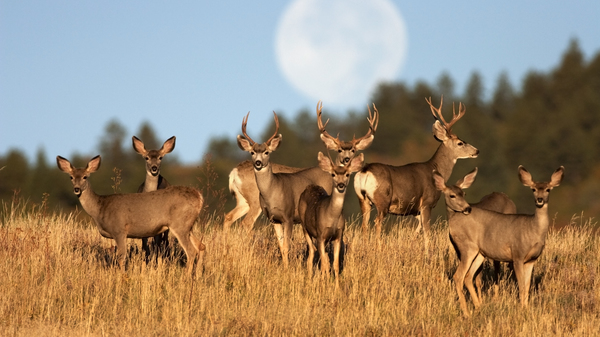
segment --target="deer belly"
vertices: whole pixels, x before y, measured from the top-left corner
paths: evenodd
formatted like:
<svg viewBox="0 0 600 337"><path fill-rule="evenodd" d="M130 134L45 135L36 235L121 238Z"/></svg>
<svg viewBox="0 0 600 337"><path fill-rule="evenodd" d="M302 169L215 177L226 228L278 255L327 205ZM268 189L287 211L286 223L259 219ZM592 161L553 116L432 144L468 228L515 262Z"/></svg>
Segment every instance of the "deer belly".
<svg viewBox="0 0 600 337"><path fill-rule="evenodd" d="M419 213L418 207L414 201L414 198L409 201L404 200L397 198L393 198L390 204L388 212L392 214L399 215L415 215Z"/></svg>

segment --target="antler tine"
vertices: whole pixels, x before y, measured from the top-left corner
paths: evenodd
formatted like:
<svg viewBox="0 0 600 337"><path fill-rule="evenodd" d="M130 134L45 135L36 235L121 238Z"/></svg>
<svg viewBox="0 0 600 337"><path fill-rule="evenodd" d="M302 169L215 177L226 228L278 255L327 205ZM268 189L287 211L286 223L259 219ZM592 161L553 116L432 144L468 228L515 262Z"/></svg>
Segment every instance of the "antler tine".
<svg viewBox="0 0 600 337"><path fill-rule="evenodd" d="M364 139L369 137L374 134L377 128L379 119L379 114L377 109L374 103L373 104L374 111L373 113L368 105L367 105L369 116L367 120L369 123L369 129L365 135L357 139L353 136L353 142L356 143Z"/></svg>
<svg viewBox="0 0 600 337"><path fill-rule="evenodd" d="M429 105L431 109L433 115L436 120L440 121L445 128L448 129L447 125L448 125L443 116L441 110L443 103L443 96L442 94L439 108L437 108L433 105L431 101L431 97L428 98L430 99L425 98L426 101Z"/></svg>
<svg viewBox="0 0 600 337"><path fill-rule="evenodd" d="M242 127L242 132L244 136L251 144L252 145L254 145L256 143L247 135L246 130L247 122L249 115L250 112L248 112L248 114L243 118Z"/></svg>
<svg viewBox="0 0 600 337"><path fill-rule="evenodd" d="M322 121L322 101L317 102L317 109L316 107L317 113L317 120L318 126L320 133L324 135L324 136L333 140L336 140L336 138L332 137L325 129L329 121L329 118L323 125Z"/></svg>
<svg viewBox="0 0 600 337"><path fill-rule="evenodd" d="M459 111L457 115L455 111L455 106L453 102L453 117L451 121L447 125L447 130L450 131L452 126L461 118L463 117L466 112L466 109L462 102L459 102Z"/></svg>
<svg viewBox="0 0 600 337"><path fill-rule="evenodd" d="M275 112L276 111L273 111L275 122L275 126L276 128L274 134L264 143L270 143L270 141L278 135L279 125L278 117Z"/></svg>

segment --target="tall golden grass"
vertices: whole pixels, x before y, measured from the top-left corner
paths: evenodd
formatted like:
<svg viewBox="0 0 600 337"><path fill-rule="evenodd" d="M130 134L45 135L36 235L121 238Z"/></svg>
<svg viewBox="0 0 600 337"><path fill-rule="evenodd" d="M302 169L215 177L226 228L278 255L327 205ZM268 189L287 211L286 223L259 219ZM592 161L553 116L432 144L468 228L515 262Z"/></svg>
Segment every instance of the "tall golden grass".
<svg viewBox="0 0 600 337"><path fill-rule="evenodd" d="M299 226L294 229L290 269L282 266L272 227L264 225L250 233L235 228L226 236L219 227L220 218L212 218L206 226L196 226L207 247L205 272L194 279L190 279L177 261L161 259L146 265L136 240L129 240L131 249L125 274L111 263L115 242L101 237L89 218L76 214L47 214L43 207L14 201L2 207L0 238L0 329L3 335L28 336L58 335L63 336L129 335L134 336L176 335L180 336L233 335L356 335L364 336L415 335L500 335L504 336L595 335L600 334L600 245L591 220L576 215L568 226L549 233L545 250L535 266L529 308L519 306L517 286L506 266L498 296L494 297L491 290L491 267L485 264L486 292L483 305L469 320L462 317L451 277L457 266L455 254L449 244L446 221L439 220L434 224L429 252L425 255L422 235L415 234L413 222L399 218L388 222L388 230L382 238L361 235L358 220L351 221L345 237L348 249L338 289L332 279L307 276L304 239Z"/></svg>

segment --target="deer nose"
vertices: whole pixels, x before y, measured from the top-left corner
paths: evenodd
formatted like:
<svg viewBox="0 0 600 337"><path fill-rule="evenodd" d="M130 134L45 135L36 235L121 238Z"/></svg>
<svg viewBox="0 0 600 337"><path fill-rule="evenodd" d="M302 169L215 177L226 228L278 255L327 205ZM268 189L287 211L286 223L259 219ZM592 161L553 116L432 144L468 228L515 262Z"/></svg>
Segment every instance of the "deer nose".
<svg viewBox="0 0 600 337"><path fill-rule="evenodd" d="M463 212L466 216L467 215L471 213L472 209L470 206L466 208Z"/></svg>
<svg viewBox="0 0 600 337"><path fill-rule="evenodd" d="M263 165L261 161L260 160L256 160L254 163L254 167L259 170L261 169Z"/></svg>
<svg viewBox="0 0 600 337"><path fill-rule="evenodd" d="M159 170L157 166L152 166L151 169L151 171L153 175L157 175Z"/></svg>
<svg viewBox="0 0 600 337"><path fill-rule="evenodd" d="M81 189L77 187L74 188L74 192L77 196L78 195L81 193Z"/></svg>
<svg viewBox="0 0 600 337"><path fill-rule="evenodd" d="M336 187L337 187L338 191L340 191L340 192L345 190L346 186L346 184L344 183L338 183Z"/></svg>
<svg viewBox="0 0 600 337"><path fill-rule="evenodd" d="M350 162L350 158L347 157L343 159L343 163L346 164Z"/></svg>

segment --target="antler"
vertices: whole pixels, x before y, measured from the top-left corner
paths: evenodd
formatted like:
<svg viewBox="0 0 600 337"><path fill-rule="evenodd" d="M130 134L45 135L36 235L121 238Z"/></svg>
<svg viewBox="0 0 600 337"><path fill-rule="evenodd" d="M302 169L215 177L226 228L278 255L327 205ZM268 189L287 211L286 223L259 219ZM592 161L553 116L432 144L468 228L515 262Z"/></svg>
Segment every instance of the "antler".
<svg viewBox="0 0 600 337"><path fill-rule="evenodd" d="M466 112L465 106L461 103L459 103L459 112L457 115L453 103L453 116L452 120L448 123L444 118L441 111L442 106L443 102L443 96L442 94L439 108L435 108L431 102L431 96L429 99L425 98L426 102L429 104L433 115L435 119L439 121L444 127L448 133L451 133L451 128Z"/></svg>
<svg viewBox="0 0 600 337"><path fill-rule="evenodd" d="M273 111L275 123L275 127L276 127L274 134L265 142L266 144L270 143L273 138L274 138L278 135L279 125L278 117L274 111Z"/></svg>
<svg viewBox="0 0 600 337"><path fill-rule="evenodd" d="M353 143L357 143L361 141L366 138L371 137L375 132L377 128L378 124L379 116L378 111L374 103L373 102L374 113L372 113L370 108L371 107L367 106L369 114L369 118L368 116L367 120L369 123L369 130L364 136L357 139L353 136L353 140L352 141Z"/></svg>
<svg viewBox="0 0 600 337"><path fill-rule="evenodd" d="M328 138L337 143L339 143L339 135L336 139L328 133L325 129L325 128L329 121L329 118L323 125L322 121L322 101L319 101L316 108L317 112L317 121L319 130L322 135Z"/></svg>
<svg viewBox="0 0 600 337"><path fill-rule="evenodd" d="M256 143L247 135L246 130L247 122L249 115L249 111L245 118L243 118L242 127L242 132L245 138L249 141L252 146ZM275 112L273 111L275 121L276 125L276 128L274 134L264 143L269 143L273 138L277 136L279 128L279 123L278 118Z"/></svg>
<svg viewBox="0 0 600 337"><path fill-rule="evenodd" d="M251 145L254 145L256 143L247 135L246 130L247 122L249 115L250 112L248 112L248 114L243 118L242 127L242 132L245 138L249 141Z"/></svg>

